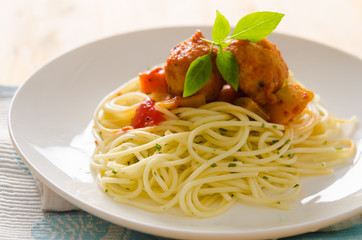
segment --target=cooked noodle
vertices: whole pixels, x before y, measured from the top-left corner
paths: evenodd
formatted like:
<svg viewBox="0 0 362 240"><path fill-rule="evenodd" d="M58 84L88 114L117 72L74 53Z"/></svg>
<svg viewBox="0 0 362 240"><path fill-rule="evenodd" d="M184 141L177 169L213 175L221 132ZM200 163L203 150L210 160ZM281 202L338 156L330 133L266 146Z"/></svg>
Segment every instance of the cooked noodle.
<svg viewBox="0 0 362 240"><path fill-rule="evenodd" d="M166 119L156 126L134 129L128 128L138 105L149 96L140 92L138 77L122 86L102 100L95 113L93 131L97 144L92 161L92 166L98 174L97 178L100 188L116 201L151 211L160 212L178 206L185 214L200 217L210 217L218 215L226 211L238 201L267 205L278 208L288 209L292 199L299 195L300 189L300 175L321 175L333 173L332 167L345 163L356 151L353 140L342 138L342 123L355 124L356 120L340 120L335 118L315 100L297 117L287 125L269 123L251 111L225 102L212 102L197 108L177 108L171 111L157 107Z"/></svg>

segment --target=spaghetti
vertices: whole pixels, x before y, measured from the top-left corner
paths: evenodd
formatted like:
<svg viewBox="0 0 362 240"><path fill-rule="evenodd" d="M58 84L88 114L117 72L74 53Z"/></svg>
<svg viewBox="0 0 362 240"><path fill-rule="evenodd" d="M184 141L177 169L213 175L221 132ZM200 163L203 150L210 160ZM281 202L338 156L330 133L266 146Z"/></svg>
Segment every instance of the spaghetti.
<svg viewBox="0 0 362 240"><path fill-rule="evenodd" d="M249 202L284 209L289 209L291 200L300 193L300 175L321 175L333 173L332 167L345 163L355 152L356 148L353 141L343 137L342 124L356 124L356 119L346 120L337 119L321 106L317 97L301 113L286 125L270 123L247 109L224 102L211 102L197 108L183 107L167 110L156 105L156 109L162 113L163 119L158 125L134 129L129 126L138 106L149 96L140 92L139 80L135 78L108 95L101 102L95 111L93 133L97 143L91 164L97 173L97 180L101 189L116 201L154 212L161 212L177 206L187 215L201 217L212 217L221 214L229 209L238 201Z"/></svg>

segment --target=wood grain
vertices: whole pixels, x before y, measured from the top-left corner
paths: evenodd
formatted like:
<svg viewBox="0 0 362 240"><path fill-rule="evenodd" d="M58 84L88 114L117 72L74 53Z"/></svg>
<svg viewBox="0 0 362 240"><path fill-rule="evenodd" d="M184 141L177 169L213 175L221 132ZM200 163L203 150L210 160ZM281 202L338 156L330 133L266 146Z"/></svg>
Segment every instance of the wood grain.
<svg viewBox="0 0 362 240"><path fill-rule="evenodd" d="M239 18L248 13L263 10L283 12L286 16L278 27L276 31L313 40L339 49L362 58L362 1L356 0L305 0L301 1L297 0L194 0L173 1L161 0L135 0L131 1L105 0L63 0L59 1L45 0L12 0L14 1L0 0L0 84L9 85L19 85L35 70L54 57L68 50L85 43L99 38L119 33L155 27L187 25L212 25L215 17L215 10L217 9L228 18L231 24L235 25Z"/></svg>

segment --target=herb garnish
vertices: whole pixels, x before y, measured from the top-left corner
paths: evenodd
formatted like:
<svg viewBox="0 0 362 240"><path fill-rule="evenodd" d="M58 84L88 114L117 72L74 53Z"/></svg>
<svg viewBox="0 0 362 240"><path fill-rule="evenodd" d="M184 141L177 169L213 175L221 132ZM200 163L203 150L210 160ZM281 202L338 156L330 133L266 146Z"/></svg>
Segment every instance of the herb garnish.
<svg viewBox="0 0 362 240"><path fill-rule="evenodd" d="M237 91L239 80L239 66L235 57L233 54L222 49L229 45L231 39L240 40L248 40L252 42L256 42L261 40L268 36L277 26L285 14L274 12L257 12L249 14L239 20L230 36L230 25L227 19L217 10L214 25L212 31L212 40L204 39L203 40L211 44L210 51L209 53L194 60L191 64L187 72L184 87L183 97L188 97L195 93L205 85L210 80L212 69L212 53L214 45L218 47L218 50L216 58L216 65L223 78L227 82Z"/></svg>
<svg viewBox="0 0 362 240"><path fill-rule="evenodd" d="M230 163L229 162L228 167L236 167L238 165L234 163Z"/></svg>
<svg viewBox="0 0 362 240"><path fill-rule="evenodd" d="M157 151L160 151L162 147L160 147L162 146L156 143L155 147Z"/></svg>

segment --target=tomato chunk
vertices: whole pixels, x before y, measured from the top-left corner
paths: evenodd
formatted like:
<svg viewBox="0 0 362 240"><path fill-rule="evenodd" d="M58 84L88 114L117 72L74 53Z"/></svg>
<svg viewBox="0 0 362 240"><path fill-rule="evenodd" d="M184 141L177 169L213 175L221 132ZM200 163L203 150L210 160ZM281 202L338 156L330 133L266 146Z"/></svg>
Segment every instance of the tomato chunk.
<svg viewBox="0 0 362 240"><path fill-rule="evenodd" d="M141 92L146 93L166 93L168 92L167 83L166 81L164 67L157 67L149 71L139 74L140 86L140 88Z"/></svg>
<svg viewBox="0 0 362 240"><path fill-rule="evenodd" d="M155 109L154 101L149 98L148 98L141 103L136 110L135 116L132 118L131 122L131 126L134 128L142 128L148 126L153 126L158 124L162 119L162 113Z"/></svg>
<svg viewBox="0 0 362 240"><path fill-rule="evenodd" d="M314 93L296 84L287 84L280 89L276 92L277 102L272 104L268 104L265 106L267 111L270 115L270 122L278 123L281 124L285 124L296 116L302 112L307 105L314 97Z"/></svg>

